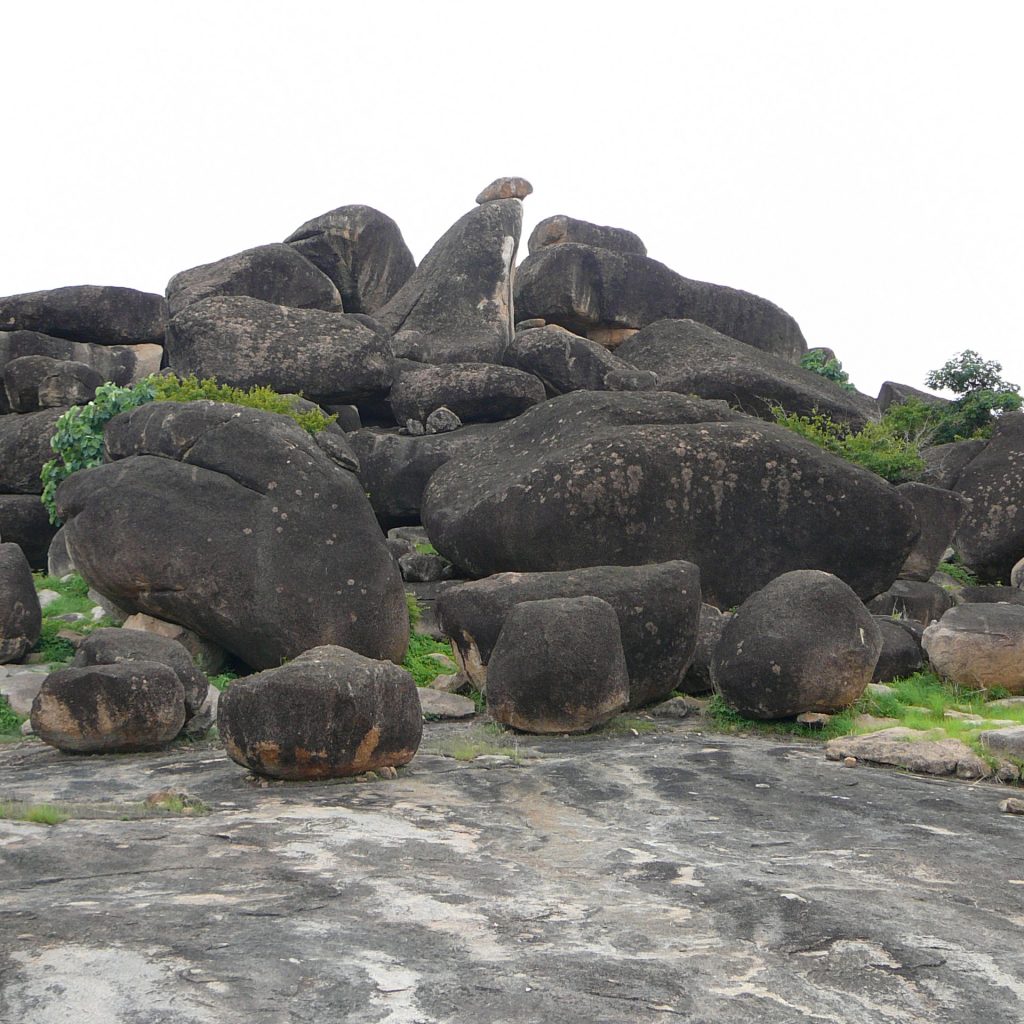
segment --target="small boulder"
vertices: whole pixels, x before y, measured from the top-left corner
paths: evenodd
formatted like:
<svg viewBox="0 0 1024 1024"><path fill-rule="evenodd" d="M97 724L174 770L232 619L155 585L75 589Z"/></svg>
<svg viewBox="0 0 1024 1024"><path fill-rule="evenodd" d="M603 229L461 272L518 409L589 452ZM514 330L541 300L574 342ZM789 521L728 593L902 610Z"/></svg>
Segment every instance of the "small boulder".
<svg viewBox="0 0 1024 1024"><path fill-rule="evenodd" d="M647 255L647 248L637 234L625 229L599 225L562 215L556 215L544 219L537 224L528 240L528 250L531 255L546 247L564 243L577 243L624 254Z"/></svg>
<svg viewBox="0 0 1024 1024"><path fill-rule="evenodd" d="M607 384L609 376L618 373L626 376L640 372L608 351L604 346L559 327L553 325L517 332L505 357L505 363L540 379L550 394L562 394L581 389L598 390L617 390ZM633 390L621 386L618 390Z"/></svg>
<svg viewBox="0 0 1024 1024"><path fill-rule="evenodd" d="M985 778L991 774L991 768L961 740L931 735L905 727L893 727L876 732L857 736L839 737L828 742L825 749L828 760L841 761L851 758L871 763L900 768L917 773L941 776L952 775L964 779Z"/></svg>
<svg viewBox="0 0 1024 1024"><path fill-rule="evenodd" d="M167 284L167 301L169 313L172 317L190 305L213 296L245 296L281 306L341 312L343 308L339 292L332 281L292 247L281 242L253 248L208 264L198 266L175 274Z"/></svg>
<svg viewBox="0 0 1024 1024"><path fill-rule="evenodd" d="M0 543L0 664L18 661L28 653L39 638L42 622L41 609L28 562L21 548L16 543Z"/></svg>
<svg viewBox="0 0 1024 1024"><path fill-rule="evenodd" d="M876 623L852 590L836 576L816 570L799 570L783 574L746 600L725 627L712 659L711 673L715 688L729 705L748 718L769 720L790 717L805 712L831 713L846 708L859 698L870 681L882 647L882 638Z"/></svg>
<svg viewBox="0 0 1024 1024"><path fill-rule="evenodd" d="M404 765L414 757L422 735L422 714L416 686L407 671L390 662L376 661L335 645L312 648L286 664L237 681L221 694L218 711L218 728L227 753L234 761L258 774L280 779L303 780L356 775L383 767Z"/></svg>
<svg viewBox="0 0 1024 1024"><path fill-rule="evenodd" d="M77 753L116 753L158 749L176 737L187 719L184 692L176 673L166 665L142 660L112 664L61 668L47 677L33 703L31 718L33 731L45 742L63 751Z"/></svg>
<svg viewBox="0 0 1024 1024"><path fill-rule="evenodd" d="M922 644L934 669L940 675L960 685L983 689L1002 688L1013 694L1024 694L1024 606L1013 604L961 604L948 610L939 621L924 631Z"/></svg>
<svg viewBox="0 0 1024 1024"><path fill-rule="evenodd" d="M906 621L884 616L874 616L882 638L882 648L871 681L876 683L909 677L921 669L925 661L919 637Z"/></svg>
<svg viewBox="0 0 1024 1024"><path fill-rule="evenodd" d="M488 663L488 708L494 720L523 731L535 733L584 733L606 721L625 708L629 700L629 680L615 610L599 598L586 596L520 602L507 615Z"/></svg>
<svg viewBox="0 0 1024 1024"><path fill-rule="evenodd" d="M524 199L533 192L533 188L529 181L521 177L501 177L491 183L478 194L476 201L477 205L499 200L514 199Z"/></svg>
<svg viewBox="0 0 1024 1024"><path fill-rule="evenodd" d="M22 413L51 408L63 408L92 401L97 387L105 381L101 374L86 364L68 360L56 360L42 355L19 357L6 364L3 370L3 383L12 412Z"/></svg>
<svg viewBox="0 0 1024 1024"><path fill-rule="evenodd" d="M1016 725L1005 728L983 731L978 734L978 739L983 746L996 753L1010 756L1019 760L1024 760L1024 726Z"/></svg>
<svg viewBox="0 0 1024 1024"><path fill-rule="evenodd" d="M874 615L885 615L908 619L926 625L941 618L946 611L954 605L954 598L947 590L935 583L900 579L894 582L889 588L869 601L867 607Z"/></svg>

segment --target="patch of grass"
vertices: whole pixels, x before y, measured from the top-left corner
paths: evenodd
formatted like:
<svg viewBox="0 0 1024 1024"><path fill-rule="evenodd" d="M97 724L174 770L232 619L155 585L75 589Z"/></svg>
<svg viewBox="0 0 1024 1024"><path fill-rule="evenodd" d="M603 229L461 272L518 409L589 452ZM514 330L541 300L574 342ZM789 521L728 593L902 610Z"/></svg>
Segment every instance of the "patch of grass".
<svg viewBox="0 0 1024 1024"><path fill-rule="evenodd" d="M208 682L218 690L222 692L227 689L230 684L239 677L238 673L232 670L228 670L222 673L208 677Z"/></svg>
<svg viewBox="0 0 1024 1024"><path fill-rule="evenodd" d="M976 586L981 584L978 578L965 566L957 560L953 561L942 562L938 567L937 571L942 572L967 586Z"/></svg>
<svg viewBox="0 0 1024 1024"><path fill-rule="evenodd" d="M439 555L439 553L431 543L426 542L415 543L415 549L418 553L430 555Z"/></svg>
<svg viewBox="0 0 1024 1024"><path fill-rule="evenodd" d="M403 666L412 676L417 686L426 687L439 675L447 674L450 670L428 655L441 654L454 664L454 656L450 643L437 641L429 637L414 633L410 637L409 644Z"/></svg>
<svg viewBox="0 0 1024 1024"><path fill-rule="evenodd" d="M414 628L419 622L422 616L422 611L414 594L410 592L406 592L406 603L411 627Z"/></svg>
<svg viewBox="0 0 1024 1024"><path fill-rule="evenodd" d="M68 820L69 815L56 806L45 804L30 804L13 801L0 802L0 818L11 820L17 820L52 826Z"/></svg>
<svg viewBox="0 0 1024 1024"><path fill-rule="evenodd" d="M792 719L769 721L747 719L726 703L720 695L715 694L709 699L706 709L706 714L719 731L731 734L740 733L752 733L777 736L787 736L810 739L830 739L859 731L854 725L854 718L861 713L862 702L833 716L827 726L820 728L805 725Z"/></svg>
<svg viewBox="0 0 1024 1024"><path fill-rule="evenodd" d="M44 661L49 664L65 664L73 658L75 651L74 646L67 640L57 636L58 632L69 624L50 619L44 619L39 638L31 652L42 655Z"/></svg>
<svg viewBox="0 0 1024 1024"><path fill-rule="evenodd" d="M20 738L20 730L25 718L17 714L10 706L6 698L0 697L0 739Z"/></svg>

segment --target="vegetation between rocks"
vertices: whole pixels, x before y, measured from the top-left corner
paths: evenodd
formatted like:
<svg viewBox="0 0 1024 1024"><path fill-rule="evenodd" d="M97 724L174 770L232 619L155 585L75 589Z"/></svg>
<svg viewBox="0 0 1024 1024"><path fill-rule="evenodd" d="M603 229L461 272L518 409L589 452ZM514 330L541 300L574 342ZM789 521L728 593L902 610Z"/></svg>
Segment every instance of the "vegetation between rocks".
<svg viewBox="0 0 1024 1024"><path fill-rule="evenodd" d="M43 490L41 499L54 525L60 524L53 501L57 488L73 472L101 464L103 452L103 427L115 416L153 401L187 402L206 399L286 415L312 434L319 432L335 421L336 417L328 415L318 408L301 408L300 396L282 395L265 386L242 389L220 384L212 378L200 380L194 375L179 377L173 374L154 374L131 386L121 386L111 383L100 385L92 402L71 408L58 419L50 445L57 457L44 464L41 475Z"/></svg>
<svg viewBox="0 0 1024 1024"><path fill-rule="evenodd" d="M69 815L56 806L45 804L30 804L13 801L0 802L0 819L24 821L52 826L68 820Z"/></svg>

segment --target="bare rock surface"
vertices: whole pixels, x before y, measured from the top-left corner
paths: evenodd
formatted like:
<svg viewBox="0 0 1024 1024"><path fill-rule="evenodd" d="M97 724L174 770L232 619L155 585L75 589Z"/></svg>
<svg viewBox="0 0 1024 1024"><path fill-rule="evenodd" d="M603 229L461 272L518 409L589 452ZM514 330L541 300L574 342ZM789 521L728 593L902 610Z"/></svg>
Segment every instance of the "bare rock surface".
<svg viewBox="0 0 1024 1024"><path fill-rule="evenodd" d="M840 737L830 741L826 746L826 756L831 760L840 760L850 757L876 764L902 768L918 773L941 776L950 775L969 780L985 778L992 774L992 769L962 741L942 736L929 738L929 734L900 726L865 735Z"/></svg>
<svg viewBox="0 0 1024 1024"><path fill-rule="evenodd" d="M0 889L7 926L0 931L4 978L0 1017L29 1024L59 1020L72 1001L78 1024L155 1020L216 1024L310 1020L492 1024L511 1021L678 1022L881 1024L1017 1024L1024 1009L1019 901L1021 820L997 811L1003 790L850 768L825 761L817 747L702 735L685 721L640 737L529 740L535 755L461 761L422 751L395 781L364 785L333 782L256 786L215 745L203 744L135 757L68 758L34 741L0 748L0 798L31 803L69 802L77 817L56 827L0 820ZM166 787L188 792L211 808L206 815L141 814L147 796ZM441 723L426 726L426 750L473 727Z"/></svg>

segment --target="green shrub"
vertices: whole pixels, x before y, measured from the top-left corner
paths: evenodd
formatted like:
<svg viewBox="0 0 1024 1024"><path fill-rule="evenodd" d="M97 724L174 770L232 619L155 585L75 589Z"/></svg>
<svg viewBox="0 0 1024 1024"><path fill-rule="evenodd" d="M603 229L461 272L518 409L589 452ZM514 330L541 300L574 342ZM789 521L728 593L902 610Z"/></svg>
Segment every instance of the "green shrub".
<svg viewBox="0 0 1024 1024"><path fill-rule="evenodd" d="M787 412L779 406L774 406L773 411L776 422L829 452L861 466L893 483L901 483L915 478L925 467L917 445L905 437L884 416L881 422L869 422L859 431L852 430L846 424L833 422L828 416L816 412L809 416L801 416Z"/></svg>
<svg viewBox="0 0 1024 1024"><path fill-rule="evenodd" d="M70 409L58 419L50 446L57 456L43 466L41 477L43 484L42 501L54 526L59 524L54 498L57 488L72 472L102 464L103 453L103 428L114 416L152 401L186 402L204 399L287 415L309 433L314 434L324 429L336 419L318 408L304 409L297 407L294 396L281 395L266 387L255 387L245 390L219 384L213 379L198 380L194 375L183 378L170 374L153 374L129 388L108 383L98 387L94 401Z"/></svg>
<svg viewBox="0 0 1024 1024"><path fill-rule="evenodd" d="M938 407L931 443L940 444L964 439L989 437L999 414L1020 410L1022 403L1018 385L1004 381L1001 376L1002 365L997 362L984 360L975 350L964 350L927 375L926 382L928 387L953 391L958 397L948 404Z"/></svg>
<svg viewBox="0 0 1024 1024"><path fill-rule="evenodd" d="M25 718L17 714L10 706L6 698L0 696L0 737L20 737L20 730Z"/></svg>
<svg viewBox="0 0 1024 1024"><path fill-rule="evenodd" d="M817 374L835 383L844 390L855 391L855 387L849 380L849 376L838 359L828 357L821 350L813 350L805 353L800 362L801 367Z"/></svg>

